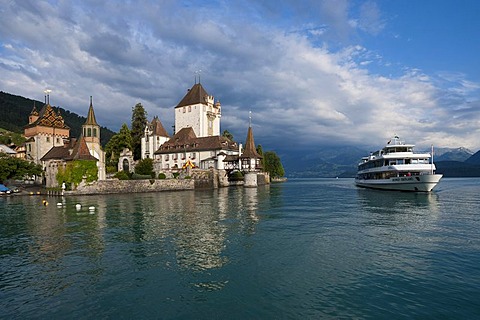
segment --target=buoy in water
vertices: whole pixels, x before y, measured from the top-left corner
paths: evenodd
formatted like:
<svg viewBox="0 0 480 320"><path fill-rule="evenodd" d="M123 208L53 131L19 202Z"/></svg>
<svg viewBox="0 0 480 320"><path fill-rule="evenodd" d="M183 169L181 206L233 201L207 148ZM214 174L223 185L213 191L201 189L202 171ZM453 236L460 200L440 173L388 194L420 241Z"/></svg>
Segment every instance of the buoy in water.
<svg viewBox="0 0 480 320"><path fill-rule="evenodd" d="M81 204L76 204L76 206L75 206L77 211L79 211L81 208Z"/></svg>
<svg viewBox="0 0 480 320"><path fill-rule="evenodd" d="M90 214L94 214L95 212L95 207L94 206L90 206L89 209Z"/></svg>
<svg viewBox="0 0 480 320"><path fill-rule="evenodd" d="M42 204L45 206L49 205L48 204L48 202L44 199L43 201L42 199Z"/></svg>
<svg viewBox="0 0 480 320"><path fill-rule="evenodd" d="M58 207L61 207L62 205L61 201L60 203L59 201L57 204Z"/></svg>

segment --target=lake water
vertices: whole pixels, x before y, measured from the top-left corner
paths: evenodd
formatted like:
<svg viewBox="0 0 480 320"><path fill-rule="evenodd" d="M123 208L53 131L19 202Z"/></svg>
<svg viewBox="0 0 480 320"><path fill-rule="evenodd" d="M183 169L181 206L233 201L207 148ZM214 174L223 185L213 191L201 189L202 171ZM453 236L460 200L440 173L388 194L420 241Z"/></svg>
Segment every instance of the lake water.
<svg viewBox="0 0 480 320"><path fill-rule="evenodd" d="M189 191L120 195L49 197L49 206L43 206L40 196L0 197L0 319L46 318L51 319L290 319L471 319L480 317L480 178L464 179L443 179L431 194L422 194L356 189L352 179L304 179L252 189L236 187L205 191ZM82 204L80 211L75 208L76 203Z"/></svg>

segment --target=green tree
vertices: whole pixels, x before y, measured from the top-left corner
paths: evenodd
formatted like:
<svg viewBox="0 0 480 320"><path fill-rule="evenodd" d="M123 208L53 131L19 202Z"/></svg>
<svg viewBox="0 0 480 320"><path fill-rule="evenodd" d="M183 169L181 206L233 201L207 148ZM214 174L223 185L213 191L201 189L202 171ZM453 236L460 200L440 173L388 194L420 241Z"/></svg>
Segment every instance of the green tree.
<svg viewBox="0 0 480 320"><path fill-rule="evenodd" d="M132 143L134 160L139 160L141 157L141 139L144 134L144 130L147 123L147 114L144 108L141 103L137 103L132 109L132 118L131 127Z"/></svg>
<svg viewBox="0 0 480 320"><path fill-rule="evenodd" d="M0 181L2 184L5 180L14 179L22 179L28 176L39 175L43 173L42 167L39 165L35 165L34 163L17 158L9 156L5 154L0 154Z"/></svg>
<svg viewBox="0 0 480 320"><path fill-rule="evenodd" d="M285 173L283 166L279 157L275 152L271 151L267 151L264 155L264 161L265 165L264 170L269 173L271 178L283 177Z"/></svg>
<svg viewBox="0 0 480 320"><path fill-rule="evenodd" d="M121 151L126 148L132 150L132 138L131 133L126 123L124 123L121 128L118 134L115 134L107 143L105 148L107 163L108 166L116 166Z"/></svg>
<svg viewBox="0 0 480 320"><path fill-rule="evenodd" d="M150 158L146 158L141 160L140 160L136 166L135 167L135 173L141 175L149 175L153 177L155 177L155 175L153 171L153 160Z"/></svg>
<svg viewBox="0 0 480 320"><path fill-rule="evenodd" d="M263 167L265 171L265 159L262 146L259 144L256 149L257 153L261 156L262 156L261 163L262 169Z"/></svg>
<svg viewBox="0 0 480 320"><path fill-rule="evenodd" d="M228 130L224 130L222 134L222 136L227 138L232 141L234 141L234 137L233 136Z"/></svg>

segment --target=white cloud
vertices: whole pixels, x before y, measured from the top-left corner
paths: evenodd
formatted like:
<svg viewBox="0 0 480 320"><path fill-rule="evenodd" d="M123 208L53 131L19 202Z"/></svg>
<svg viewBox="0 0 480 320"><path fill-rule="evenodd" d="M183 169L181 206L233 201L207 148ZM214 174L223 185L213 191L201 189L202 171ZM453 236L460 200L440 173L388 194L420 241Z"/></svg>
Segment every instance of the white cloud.
<svg viewBox="0 0 480 320"><path fill-rule="evenodd" d="M468 80L465 75L428 75L417 69L406 69L400 77L388 77L371 73L368 69L372 62L381 60L380 53L372 52L366 47L346 40L357 29L372 34L381 33L385 25L380 10L372 1L364 3L357 17L352 16L350 2L346 1L308 2L312 12L305 13L297 2L283 4L301 17L286 15L282 9L264 16L264 10L271 6L255 4L247 8L234 3L230 6L185 7L174 0L139 6L134 3L110 2L106 4L64 3L54 7L44 3L20 6L13 2L3 10L5 18L0 21L0 42L4 49L0 53L1 90L42 100L45 87L52 88L51 102L83 115L87 113L89 95L93 95L97 118L100 123L117 130L131 119L131 108L138 102L142 102L150 118L158 114L167 129L173 124L173 109L193 83L196 70L202 69L202 83L209 93L220 99L223 111L222 128L231 131L240 142L245 138L248 121L248 111L252 110L256 143L269 142L268 149L280 148L286 145L316 147L322 144L377 144L395 133L418 143L478 148L479 115L472 111L478 103L479 84ZM340 47L330 45L333 38L347 44ZM264 18L270 16L283 18L282 23Z"/></svg>

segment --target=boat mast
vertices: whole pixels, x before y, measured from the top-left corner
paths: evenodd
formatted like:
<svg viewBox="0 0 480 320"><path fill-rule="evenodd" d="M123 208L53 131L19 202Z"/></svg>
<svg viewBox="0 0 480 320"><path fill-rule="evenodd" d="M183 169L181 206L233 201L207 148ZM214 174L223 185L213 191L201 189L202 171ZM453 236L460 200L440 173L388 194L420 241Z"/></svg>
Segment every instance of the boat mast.
<svg viewBox="0 0 480 320"><path fill-rule="evenodd" d="M431 148L431 173L433 176L434 172L433 168L434 162L434 148L432 143Z"/></svg>

